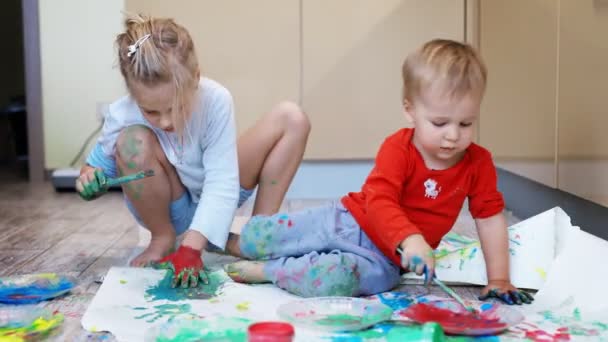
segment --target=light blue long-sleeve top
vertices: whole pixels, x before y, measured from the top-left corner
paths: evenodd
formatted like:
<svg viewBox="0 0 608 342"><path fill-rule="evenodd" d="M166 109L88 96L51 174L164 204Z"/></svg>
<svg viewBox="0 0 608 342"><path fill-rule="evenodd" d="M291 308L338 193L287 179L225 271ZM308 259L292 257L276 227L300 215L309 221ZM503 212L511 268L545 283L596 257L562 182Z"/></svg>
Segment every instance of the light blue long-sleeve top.
<svg viewBox="0 0 608 342"><path fill-rule="evenodd" d="M198 203L190 228L200 232L214 245L223 248L226 242L238 201L239 193L239 180L233 100L229 91L220 84L208 78L202 78L199 83L193 113L186 127L182 147L176 133L167 132L153 126L146 120L137 104L131 96L125 96L110 105L106 116L101 135L86 161L90 166L102 168L109 177L116 177L115 151L117 138L122 129L132 125L144 125L150 128L157 136L161 146L170 163L174 166L181 181L190 194L193 201Z"/></svg>

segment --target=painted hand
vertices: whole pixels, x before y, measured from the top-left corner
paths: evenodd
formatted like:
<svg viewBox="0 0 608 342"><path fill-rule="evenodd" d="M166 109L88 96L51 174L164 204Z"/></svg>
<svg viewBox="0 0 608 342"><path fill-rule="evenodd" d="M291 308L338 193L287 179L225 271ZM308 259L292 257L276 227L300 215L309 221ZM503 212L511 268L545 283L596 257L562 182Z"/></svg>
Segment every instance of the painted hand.
<svg viewBox="0 0 608 342"><path fill-rule="evenodd" d="M525 291L519 290L512 285L510 281L504 280L490 280L488 284L481 292L480 300L485 300L489 298L495 298L499 299L507 304L512 305L514 304L521 305L522 303L529 304L534 300L533 296Z"/></svg>
<svg viewBox="0 0 608 342"><path fill-rule="evenodd" d="M173 276L172 287L175 288L181 285L182 288L193 287L197 287L199 279L203 281L203 283L207 284L208 280L203 269L204 265L201 256L201 251L182 245L173 253L160 260L156 266L156 267L173 271Z"/></svg>
<svg viewBox="0 0 608 342"><path fill-rule="evenodd" d="M429 284L432 280L434 274L435 260L432 248L430 247L421 234L414 234L407 237L400 245L402 251L401 256L401 266L407 271L414 272L418 275L424 274L425 278L425 284Z"/></svg>
<svg viewBox="0 0 608 342"><path fill-rule="evenodd" d="M105 175L101 169L97 168L91 169L81 174L76 181L76 189L82 199L89 201L95 199L99 197L103 194L107 192L108 188L107 183L107 179Z"/></svg>

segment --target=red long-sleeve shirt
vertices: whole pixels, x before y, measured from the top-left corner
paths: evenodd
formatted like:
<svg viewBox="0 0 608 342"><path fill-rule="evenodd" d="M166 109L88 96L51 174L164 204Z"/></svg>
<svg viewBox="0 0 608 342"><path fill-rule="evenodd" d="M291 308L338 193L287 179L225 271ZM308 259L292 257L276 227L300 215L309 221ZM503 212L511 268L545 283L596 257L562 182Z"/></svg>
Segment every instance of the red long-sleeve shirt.
<svg viewBox="0 0 608 342"><path fill-rule="evenodd" d="M421 155L412 142L413 129L407 128L398 131L385 140L376 156L375 165L365 182L360 192L352 192L342 198L342 202L351 213L367 235L386 256L399 266L401 257L395 252L398 245L409 235L420 233L432 248L436 248L445 234L450 230L458 216L465 199L469 197L469 210L474 218L484 218L492 216L502 211L504 207L503 197L497 188L496 170L489 151L476 144L470 144L462 160L455 165L445 170L431 170L427 168Z"/></svg>

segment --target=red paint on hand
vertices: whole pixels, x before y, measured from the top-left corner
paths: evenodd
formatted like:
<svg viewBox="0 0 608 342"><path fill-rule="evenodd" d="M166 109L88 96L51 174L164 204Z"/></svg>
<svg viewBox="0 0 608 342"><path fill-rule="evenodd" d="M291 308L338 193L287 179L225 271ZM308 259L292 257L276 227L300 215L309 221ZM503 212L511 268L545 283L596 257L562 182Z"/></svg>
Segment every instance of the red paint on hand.
<svg viewBox="0 0 608 342"><path fill-rule="evenodd" d="M402 313L402 315L419 323L435 322L441 325L447 331L460 332L465 333L469 330L478 329L503 329L508 326L497 318L486 315L482 312L478 315L467 312L455 312L424 303L420 303L412 306Z"/></svg>
<svg viewBox="0 0 608 342"><path fill-rule="evenodd" d="M187 246L182 245L177 250L177 251L167 256L159 261L160 264L166 263L171 265L174 272L174 277L178 277L189 272L191 276L198 278L204 266L201 256L201 251Z"/></svg>

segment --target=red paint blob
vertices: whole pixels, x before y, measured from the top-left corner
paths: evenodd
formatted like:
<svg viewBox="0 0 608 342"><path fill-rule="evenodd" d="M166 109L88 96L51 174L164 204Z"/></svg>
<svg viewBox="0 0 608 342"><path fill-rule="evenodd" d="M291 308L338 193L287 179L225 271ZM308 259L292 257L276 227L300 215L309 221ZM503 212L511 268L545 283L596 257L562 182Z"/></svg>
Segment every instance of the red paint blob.
<svg viewBox="0 0 608 342"><path fill-rule="evenodd" d="M401 314L419 323L435 322L441 325L444 330L456 334L466 334L467 331L484 329L493 330L506 329L507 325L492 315L485 314L482 312L476 315L469 312L455 312L424 303L420 303L409 307L409 308Z"/></svg>
<svg viewBox="0 0 608 342"><path fill-rule="evenodd" d="M551 334L542 330L531 330L525 332L525 338L535 341L541 342L544 341L557 341L555 342L564 341L570 341L570 336L567 332L567 329L564 333L559 331L555 334Z"/></svg>

